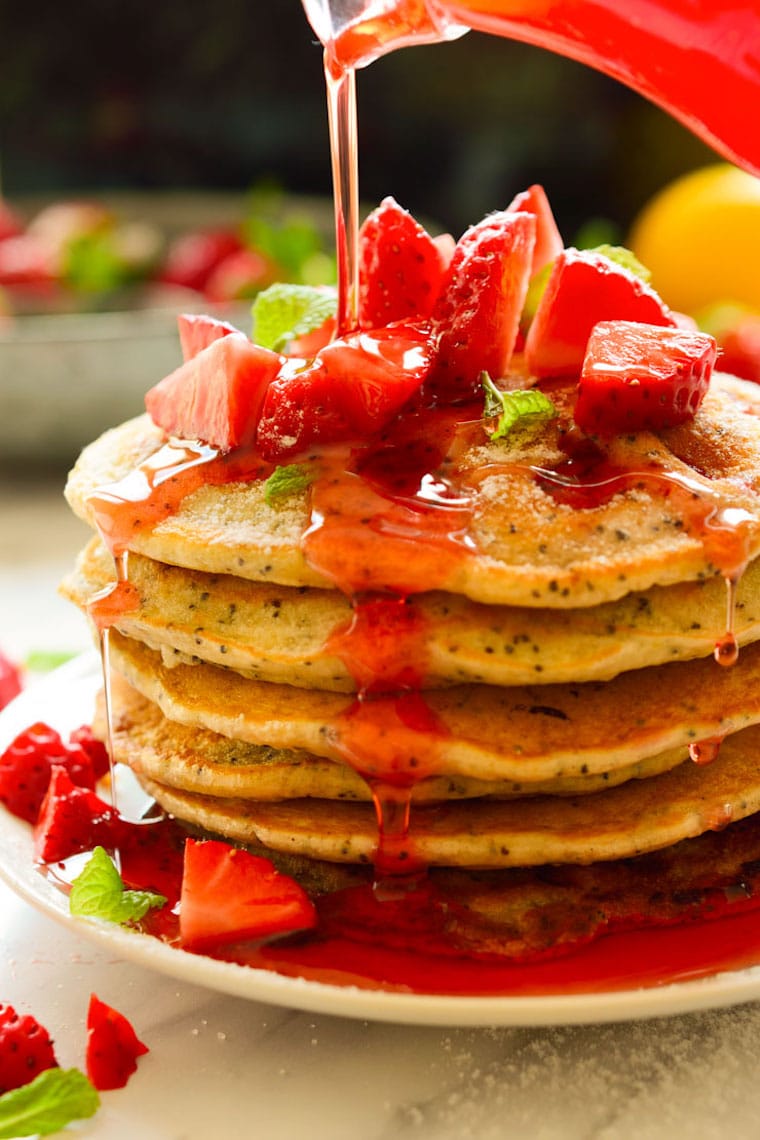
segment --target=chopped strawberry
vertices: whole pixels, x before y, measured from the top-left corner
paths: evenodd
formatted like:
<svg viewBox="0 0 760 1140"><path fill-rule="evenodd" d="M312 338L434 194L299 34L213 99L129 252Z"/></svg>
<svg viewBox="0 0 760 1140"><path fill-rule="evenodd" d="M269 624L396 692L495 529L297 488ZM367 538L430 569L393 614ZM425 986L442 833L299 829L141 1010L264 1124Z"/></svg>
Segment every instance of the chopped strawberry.
<svg viewBox="0 0 760 1140"><path fill-rule="evenodd" d="M215 340L151 389L145 396L145 405L153 421L169 435L190 440L200 440L224 451L253 442L266 392L284 360L279 354L253 344L244 334L235 332Z"/></svg>
<svg viewBox="0 0 760 1140"><path fill-rule="evenodd" d="M566 249L558 256L526 338L525 351L528 369L536 377L576 375L580 370L592 328L601 321L623 320L670 327L677 325L676 318L653 290L628 269L597 252Z"/></svg>
<svg viewBox="0 0 760 1140"><path fill-rule="evenodd" d="M415 219L389 196L364 221L359 234L359 321L362 328L379 328L396 321L430 316L442 285L446 259L439 245Z"/></svg>
<svg viewBox="0 0 760 1140"><path fill-rule="evenodd" d="M295 880L277 871L270 861L217 840L199 841L188 839L186 843L179 918L181 944L188 950L201 951L232 942L292 933L312 928L316 922L316 911L306 893Z"/></svg>
<svg viewBox="0 0 760 1140"><path fill-rule="evenodd" d="M507 209L511 212L529 212L537 218L536 238L531 267L531 277L557 258L564 248L562 239L547 197L542 185L534 184L524 191L516 195Z"/></svg>
<svg viewBox="0 0 760 1140"><path fill-rule="evenodd" d="M706 394L717 351L714 338L705 333L622 321L611 321L598 323L590 336L579 385L574 417L580 428L590 434L607 435L644 430L656 431L675 426L693 417Z"/></svg>
<svg viewBox="0 0 760 1140"><path fill-rule="evenodd" d="M0 1003L0 1095L29 1083L41 1072L59 1066L54 1053L53 1043L47 1031L30 1015L19 1015L10 1005Z"/></svg>
<svg viewBox="0 0 760 1140"><path fill-rule="evenodd" d="M20 669L0 651L0 709L3 708L21 692L22 682Z"/></svg>
<svg viewBox="0 0 760 1140"><path fill-rule="evenodd" d="M227 256L243 248L241 239L234 231L226 229L218 229L184 234L175 239L170 246L163 265L158 275L161 282L202 292L212 272Z"/></svg>
<svg viewBox="0 0 760 1140"><path fill-rule="evenodd" d="M179 336L184 360L189 361L216 340L232 333L241 333L233 325L206 315L180 314L177 319Z"/></svg>
<svg viewBox="0 0 760 1140"><path fill-rule="evenodd" d="M99 845L111 849L118 844L122 823L117 811L89 789L74 784L63 766L53 765L50 782L34 828L34 852L36 860L43 863L54 863Z"/></svg>
<svg viewBox="0 0 760 1140"><path fill-rule="evenodd" d="M56 731L39 721L17 736L0 756L0 801L15 815L32 823L36 821L51 779L52 766L59 766L67 771L71 781L81 787L93 789L97 778L93 766L93 759L88 750L75 741L67 746Z"/></svg>
<svg viewBox="0 0 760 1140"><path fill-rule="evenodd" d="M275 281L278 276L278 270L271 260L258 252L247 248L243 248L230 253L216 265L205 282L203 289L204 295L209 301L221 303L252 298L260 291Z"/></svg>
<svg viewBox="0 0 760 1140"><path fill-rule="evenodd" d="M139 1040L129 1020L121 1013L100 1000L96 995L91 994L87 1017L86 1069L88 1077L97 1090L104 1091L124 1087L137 1067L137 1058L149 1051L147 1046Z"/></svg>
<svg viewBox="0 0 760 1140"><path fill-rule="evenodd" d="M291 360L267 390L257 436L257 444L264 457L272 461L296 454L316 442L329 443L361 439L381 429L401 408L419 387L429 367L429 337L427 325L400 322L391 327L353 334L333 342L321 350L310 365L301 360Z"/></svg>
<svg viewBox="0 0 760 1140"><path fill-rule="evenodd" d="M88 725L82 725L70 733L69 740L70 747L77 747L84 751L90 760L95 784L110 771L110 760L105 744L94 735L92 728ZM94 787L94 784L85 783L82 778L74 777L70 764L69 773L74 781L82 786Z"/></svg>
<svg viewBox="0 0 760 1140"><path fill-rule="evenodd" d="M433 313L434 357L426 387L438 403L460 402L471 399L480 391L481 373L486 370L493 378L503 377L509 367L517 336L520 317L528 286L535 243L536 217L531 213L506 211L489 216L466 232L456 246L441 293Z"/></svg>

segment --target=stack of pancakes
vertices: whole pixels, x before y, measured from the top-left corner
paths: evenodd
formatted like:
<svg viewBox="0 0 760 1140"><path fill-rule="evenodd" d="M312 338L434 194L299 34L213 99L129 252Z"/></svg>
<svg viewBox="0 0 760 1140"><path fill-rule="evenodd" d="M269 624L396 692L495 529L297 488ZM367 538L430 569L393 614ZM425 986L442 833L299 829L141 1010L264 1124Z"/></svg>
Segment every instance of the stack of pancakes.
<svg viewBox="0 0 760 1140"><path fill-rule="evenodd" d="M191 827L266 852L318 891L349 883L378 858L378 808L391 787L412 797L409 830L398 839L402 852L457 894L461 942L507 954L547 948L628 913L669 918L704 891L739 880L760 851L752 816L760 805L760 391L750 384L717 374L696 420L669 431L615 437L594 474L551 476L568 468L563 414L535 434L492 443L482 430L444 464L450 495L466 495L469 506L454 554L426 559L430 585L403 592L386 567L426 536L399 539L398 527L369 524L370 538L351 547L352 573L367 559L367 590L348 590L339 567L332 576L311 558L305 537L325 523L318 500L326 462L320 450L299 459L311 482L280 500L268 501L263 480L203 483L154 525L140 525L137 503L126 563L132 601L116 614L109 638L114 697L114 752L163 808ZM405 628L413 628L422 718L398 721L398 693L363 691L350 646L357 604L402 593ZM108 433L85 450L69 479L67 497L76 514L95 525L94 503L104 488L116 487L166 442L158 429L144 416ZM83 611L114 579L114 559L95 536L62 589ZM373 712L375 756L356 756L345 735L358 710ZM740 648L736 664L720 665L715 650L730 631ZM572 499L573 480L590 494ZM415 754L425 757L415 778ZM563 391L551 393L562 411Z"/></svg>

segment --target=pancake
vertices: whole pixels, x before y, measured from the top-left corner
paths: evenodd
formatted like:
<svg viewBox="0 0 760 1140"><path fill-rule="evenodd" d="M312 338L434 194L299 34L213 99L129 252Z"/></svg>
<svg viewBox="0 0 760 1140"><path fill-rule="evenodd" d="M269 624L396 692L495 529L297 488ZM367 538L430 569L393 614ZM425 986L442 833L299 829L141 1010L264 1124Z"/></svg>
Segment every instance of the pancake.
<svg viewBox="0 0 760 1140"><path fill-rule="evenodd" d="M370 787L350 766L295 750L280 749L234 740L202 728L193 728L165 719L159 708L127 684L117 673L112 675L112 691L114 704L113 745L115 759L139 775L179 790L225 798L244 798L258 801L308 798L371 801ZM429 777L418 782L412 792L413 801L427 802L486 796L508 798L530 794L583 795L633 779L649 778L682 762L682 752L672 751L611 772L526 783L510 781L481 781L459 777ZM101 700L94 726L99 738L106 740L105 718Z"/></svg>
<svg viewBox="0 0 760 1140"><path fill-rule="evenodd" d="M710 655L726 624L726 590L720 577L628 594L618 601L576 610L540 610L478 604L456 595L437 592L417 595L410 599L411 620L425 630L418 640L424 687L466 682L510 685L610 679L622 671ZM330 638L351 623L351 602L339 592L312 587L290 588L166 565L138 555L129 555L129 577L139 596L139 605L118 615L115 628L161 652L165 664L202 661L230 668L252 679L341 692L352 692L357 685L345 663L331 649ZM80 555L75 570L62 584L63 595L82 608L114 579L113 559L96 539ZM738 584L734 629L738 642L743 645L760 638L760 560L752 561Z"/></svg>
<svg viewBox="0 0 760 1140"><path fill-rule="evenodd" d="M587 864L627 858L663 848L747 817L760 810L759 727L754 726L727 739L711 765L685 764L650 779L633 781L595 795L571 798L540 796L518 801L472 800L414 806L412 828L406 850L409 865L480 868L525 867L557 863ZM377 829L371 805L310 799L268 803L191 794L142 777L143 788L166 810L194 826L240 843L259 843L268 849L331 862L370 863L376 855Z"/></svg>
<svg viewBox="0 0 760 1140"><path fill-rule="evenodd" d="M469 779L527 782L612 771L676 749L685 757L689 744L730 734L760 720L760 643L743 649L738 666L723 669L711 658L625 673L611 682L528 687L461 686L429 691L424 698L434 724L404 722L402 709L392 697L370 702L369 714L388 734L377 737L377 777L394 773L465 776ZM332 760L349 761L364 707L349 696L248 680L231 671L207 665L165 667L158 653L112 631L110 651L114 668L169 718L193 728L201 727L236 740L283 749L297 749Z"/></svg>
<svg viewBox="0 0 760 1140"><path fill-rule="evenodd" d="M485 603L558 609L592 606L661 585L732 573L760 552L760 517L756 497L760 486L760 396L756 386L717 374L695 420L668 431L614 437L606 448L605 470L625 473L582 507L565 501L574 484L559 474L567 463L561 417L551 420L539 437L529 443L477 444L482 428L444 463L452 492L446 501L462 503L456 536L432 539L409 504L389 501L348 474L335 493L342 504L358 494L363 511L331 519L330 542L339 537L356 568L352 589L389 588L405 593L439 589ZM129 548L160 562L291 586L333 587L334 583L305 552L303 538L310 525L309 491L299 491L272 505L266 501L263 481L206 483L187 495L161 522L132 528ZM107 433L83 452L68 481L66 494L75 513L94 525L93 493L126 477L164 444L162 433L145 416ZM561 409L570 406L575 385L553 387L552 397ZM351 448L330 451L335 471L350 465ZM307 473L323 469L324 455L303 460ZM725 565L718 565L718 554L729 545L732 552ZM372 525L358 526L361 512Z"/></svg>

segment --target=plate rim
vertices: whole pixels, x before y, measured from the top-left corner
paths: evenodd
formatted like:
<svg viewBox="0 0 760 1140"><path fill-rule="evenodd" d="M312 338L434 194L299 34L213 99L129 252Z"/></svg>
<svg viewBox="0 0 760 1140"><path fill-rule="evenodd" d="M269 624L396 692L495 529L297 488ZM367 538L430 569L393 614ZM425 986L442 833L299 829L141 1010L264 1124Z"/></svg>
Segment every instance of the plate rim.
<svg viewBox="0 0 760 1140"><path fill-rule="evenodd" d="M0 805L0 877L15 893L38 912L137 965L228 995L301 1011L363 1020L422 1026L475 1027L538 1027L640 1020L724 1007L760 998L760 965L657 986L585 993L511 996L428 995L334 984L281 975L264 969L223 962L167 945L150 936L106 922L70 915L63 894L38 871L31 857L31 828ZM100 663L95 651L87 651L30 685L0 713L0 749L31 723L42 719L64 733L86 720L84 701L94 698L100 679ZM65 697L65 713L61 708L61 688ZM48 704L55 713L43 715Z"/></svg>

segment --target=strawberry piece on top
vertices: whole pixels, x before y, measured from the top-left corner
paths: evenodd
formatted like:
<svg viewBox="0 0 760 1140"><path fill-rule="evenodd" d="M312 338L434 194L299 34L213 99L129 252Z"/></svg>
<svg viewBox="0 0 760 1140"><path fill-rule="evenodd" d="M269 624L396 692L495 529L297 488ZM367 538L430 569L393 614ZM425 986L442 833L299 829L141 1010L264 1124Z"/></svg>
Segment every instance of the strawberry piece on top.
<svg viewBox="0 0 760 1140"><path fill-rule="evenodd" d="M603 436L645 430L656 431L675 426L692 418L701 404L707 391L717 352L716 342L709 334L677 328L670 328L623 321L609 321L598 324L592 331L582 369L574 415L575 421L584 432Z"/></svg>
<svg viewBox="0 0 760 1140"><path fill-rule="evenodd" d="M622 320L671 327L677 324L676 316L667 308L654 290L628 269L598 252L571 248L563 251L557 258L527 335L525 347L526 361L531 374L537 377L578 375L592 328L601 321Z"/></svg>
<svg viewBox="0 0 760 1140"><path fill-rule="evenodd" d="M180 938L183 948L198 951L248 939L259 939L311 929L316 923L315 908L303 888L293 879L279 872L269 860L217 840L199 841L188 839L185 846L184 868L179 911Z"/></svg>
<svg viewBox="0 0 760 1140"><path fill-rule="evenodd" d="M253 344L243 333L233 332L216 339L149 390L145 398L146 408L154 423L169 435L188 440L199 440L224 452L251 442L254 438L267 388L278 372L283 359L279 354Z"/></svg>
<svg viewBox="0 0 760 1140"><path fill-rule="evenodd" d="M229 323L206 315L186 314L180 314L177 319L179 337L184 361L190 360L215 341L224 336L235 333L243 335L239 330Z"/></svg>
<svg viewBox="0 0 760 1140"><path fill-rule="evenodd" d="M257 435L257 445L263 457L273 462L297 454L316 442L330 443L363 439L384 427L418 389L429 367L429 335L426 323L415 324L400 322L390 327L352 334L324 346L311 363L296 359L290 360L269 387L265 398Z"/></svg>
<svg viewBox="0 0 760 1140"><path fill-rule="evenodd" d="M468 230L457 243L442 291L433 313L434 356L426 386L428 394L441 404L464 402L480 394L481 374L485 370L493 378L503 377L508 370L517 337L519 322L530 278L536 232L536 217L530 212L504 211L489 216Z"/></svg>
<svg viewBox="0 0 760 1140"><path fill-rule="evenodd" d="M444 245L432 238L418 222L391 197L387 197L365 220L359 232L359 323L362 328L380 328L396 321L430 316L439 294L447 262Z"/></svg>
<svg viewBox="0 0 760 1140"><path fill-rule="evenodd" d="M531 277L556 259L563 250L564 244L546 194L542 186L538 184L534 184L524 191L518 193L507 208L511 212L527 212L536 216L536 238L531 267Z"/></svg>

